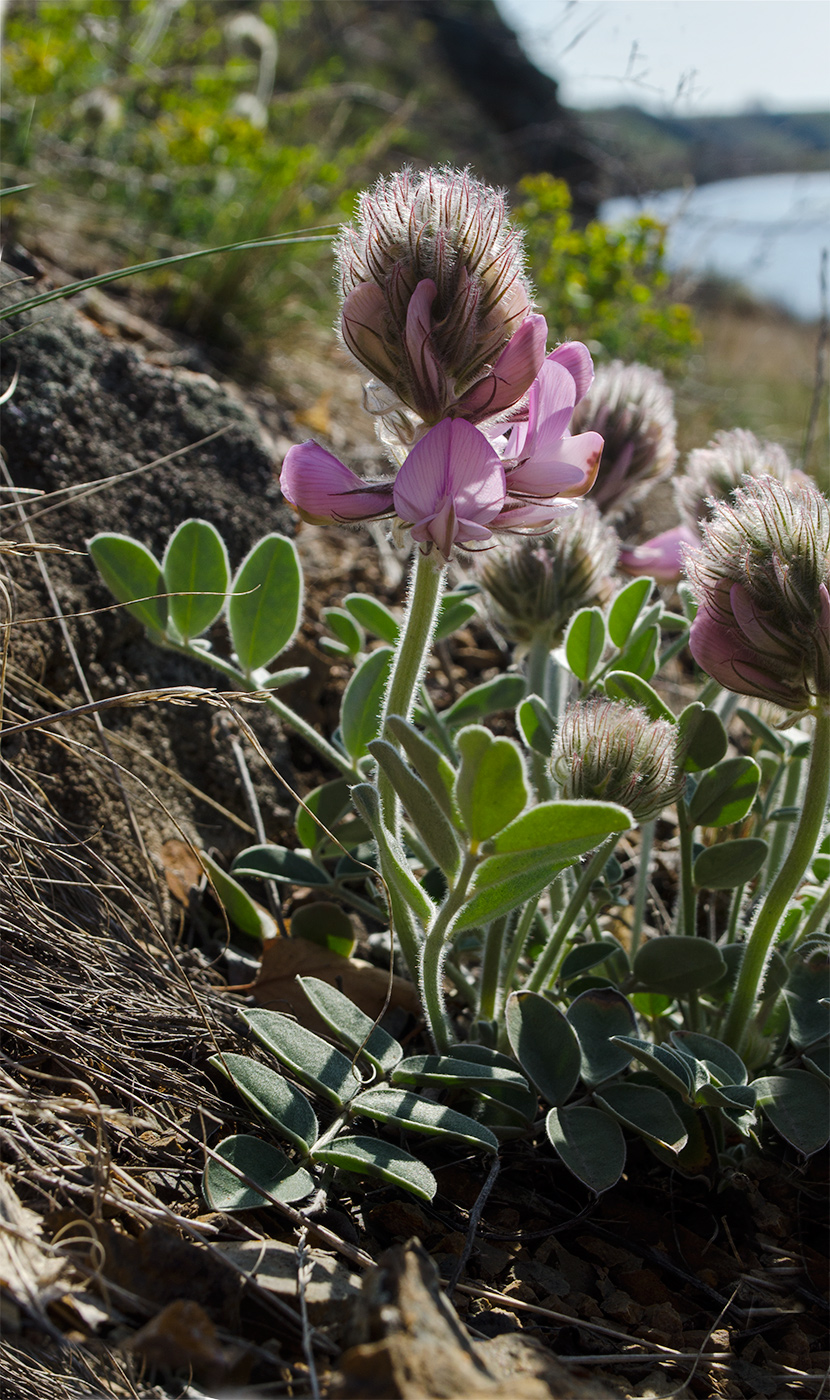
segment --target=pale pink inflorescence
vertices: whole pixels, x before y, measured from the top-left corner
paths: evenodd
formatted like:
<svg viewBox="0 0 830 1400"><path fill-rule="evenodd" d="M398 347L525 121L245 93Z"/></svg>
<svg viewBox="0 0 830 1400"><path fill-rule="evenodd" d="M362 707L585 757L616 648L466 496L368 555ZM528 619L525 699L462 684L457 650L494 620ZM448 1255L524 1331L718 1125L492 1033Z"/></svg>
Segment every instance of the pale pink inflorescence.
<svg viewBox="0 0 830 1400"><path fill-rule="evenodd" d="M693 450L687 457L684 470L674 477L672 485L681 520L691 530L698 531L701 523L710 515L719 501L729 499L746 477L770 476L790 485L805 481L804 474L794 469L781 445L760 440L749 430L737 428L716 433L706 447Z"/></svg>
<svg viewBox="0 0 830 1400"><path fill-rule="evenodd" d="M578 434L591 429L602 435L605 445L602 463L591 498L608 519L619 519L656 484L670 475L676 460L676 424L671 391L659 372L639 363L626 364L616 360L598 370L589 394L584 397L574 416L573 428Z"/></svg>
<svg viewBox="0 0 830 1400"><path fill-rule="evenodd" d="M476 422L510 408L526 393L544 359L547 327L542 317L533 314L520 231L509 222L503 196L465 172L443 169L417 174L407 170L383 180L360 196L356 223L343 229L336 249L343 300L340 328L345 345L378 381L368 387L367 405L388 420L404 443L418 432L417 419L430 426L451 415Z"/></svg>
<svg viewBox="0 0 830 1400"><path fill-rule="evenodd" d="M546 321L532 313L518 232L508 222L502 196L465 174L444 170L417 177L404 170L361 197L358 221L342 233L338 253L344 297L341 326L344 342L377 379L369 388L369 407L380 416L382 437L399 467L393 478L365 481L314 442L291 447L281 469L281 491L305 518L317 522L351 522L388 516L410 531L423 550L448 559L453 548L481 547L496 532L543 533L594 484L603 445L598 432L569 433L574 408L590 388L594 368L586 346L567 342L545 358Z"/></svg>
<svg viewBox="0 0 830 1400"><path fill-rule="evenodd" d="M730 691L765 699L796 713L830 706L830 502L807 478L790 486L770 476L750 479L715 507L711 518L704 526L702 547L687 554L686 569L699 605L690 633L690 649L700 667Z"/></svg>

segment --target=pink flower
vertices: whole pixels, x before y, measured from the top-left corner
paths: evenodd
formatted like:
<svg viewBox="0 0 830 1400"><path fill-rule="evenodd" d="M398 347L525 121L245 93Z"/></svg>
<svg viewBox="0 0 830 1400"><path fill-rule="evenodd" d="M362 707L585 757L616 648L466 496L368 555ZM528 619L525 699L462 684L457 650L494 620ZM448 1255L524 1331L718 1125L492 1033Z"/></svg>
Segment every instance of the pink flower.
<svg viewBox="0 0 830 1400"><path fill-rule="evenodd" d="M618 559L619 568L629 576L651 576L660 584L676 584L682 576L686 548L696 548L701 543L698 534L687 525L679 525L658 535L638 546L630 549L623 548Z"/></svg>
<svg viewBox="0 0 830 1400"><path fill-rule="evenodd" d="M578 394L587 389L590 357L585 347L563 346L547 358L529 391L526 420L514 424L509 435L498 442L506 472L507 498L499 527L530 532L547 530L553 523L564 501L584 495L590 490L598 470L604 441L597 432L589 432L572 437L568 430Z"/></svg>
<svg viewBox="0 0 830 1400"><path fill-rule="evenodd" d="M280 488L285 499L294 506L306 522L318 524L362 521L390 514L393 506L392 484L382 482L368 482L360 478L331 454L312 441L291 447L285 457L280 474Z"/></svg>
<svg viewBox="0 0 830 1400"><path fill-rule="evenodd" d="M490 525L503 507L505 496L505 477L502 465L494 449L482 433L462 419L446 419L428 432L416 445L401 468L394 484L394 504L397 515L410 528L414 539L429 549L434 544L445 559L449 560L453 546L488 540L491 536Z"/></svg>

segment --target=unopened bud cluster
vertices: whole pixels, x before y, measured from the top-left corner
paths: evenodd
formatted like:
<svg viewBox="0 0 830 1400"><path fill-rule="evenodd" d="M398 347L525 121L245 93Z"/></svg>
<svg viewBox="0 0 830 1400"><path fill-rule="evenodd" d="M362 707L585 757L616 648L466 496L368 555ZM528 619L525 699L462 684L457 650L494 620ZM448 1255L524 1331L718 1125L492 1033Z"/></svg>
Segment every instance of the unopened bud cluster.
<svg viewBox="0 0 830 1400"><path fill-rule="evenodd" d="M690 649L701 668L731 691L765 699L797 713L830 705L830 503L807 478L790 487L770 476L749 480L715 508L711 520L705 524L703 546L687 556L686 566L699 606L690 634Z"/></svg>
<svg viewBox="0 0 830 1400"><path fill-rule="evenodd" d="M592 498L602 513L611 518L622 516L655 484L670 473L676 461L676 422L671 391L659 372L641 364L616 361L597 370L592 387L574 413L572 429L575 434L594 429L605 439L604 451Z"/></svg>
<svg viewBox="0 0 830 1400"><path fill-rule="evenodd" d="M674 493L681 519L693 530L710 515L719 501L729 499L747 475L753 478L769 475L786 484L804 479L803 474L795 472L784 449L778 444L759 440L748 430L739 428L731 431L718 432L706 447L689 452L683 473L673 479Z"/></svg>
<svg viewBox="0 0 830 1400"><path fill-rule="evenodd" d="M615 802L626 807L638 821L652 820L682 792L683 778L676 766L676 730L668 720L652 720L643 707L595 696L569 706L563 718L552 755L552 769L566 799L588 798Z"/></svg>
<svg viewBox="0 0 830 1400"><path fill-rule="evenodd" d="M605 603L612 589L611 577L619 550L619 538L610 526L606 525L590 500L583 501L578 510L564 516L554 533L539 540L527 540L489 552L481 565L480 580L496 622L508 640L528 647L537 638L552 649L559 645L571 616L580 608Z"/></svg>
<svg viewBox="0 0 830 1400"><path fill-rule="evenodd" d="M509 222L503 196L466 173L443 169L418 174L405 170L378 183L360 196L356 224L345 227L336 248L343 301L340 330L346 346L377 380L367 401L384 415L411 409L427 425L453 414L474 421L515 402L527 391L544 357L545 326L542 317L531 316L530 291L525 272L521 232ZM526 328L509 371L514 391L507 404L495 381L475 390L490 375L502 352L524 323Z"/></svg>

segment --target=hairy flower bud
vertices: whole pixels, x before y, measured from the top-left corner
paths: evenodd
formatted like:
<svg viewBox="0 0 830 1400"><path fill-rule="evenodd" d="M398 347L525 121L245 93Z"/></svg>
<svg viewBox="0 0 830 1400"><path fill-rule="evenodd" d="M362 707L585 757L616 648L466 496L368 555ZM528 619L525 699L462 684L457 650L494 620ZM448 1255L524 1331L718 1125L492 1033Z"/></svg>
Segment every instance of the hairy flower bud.
<svg viewBox="0 0 830 1400"><path fill-rule="evenodd" d="M445 168L418 174L405 170L384 180L360 196L356 223L343 228L336 250L343 301L340 328L345 345L379 382L368 386L367 407L379 414L402 442L411 442L419 430L410 415L430 426L451 415L476 423L510 408L525 395L544 359L547 328L543 317L532 314L520 232L509 222L503 196L469 174Z"/></svg>
<svg viewBox="0 0 830 1400"><path fill-rule="evenodd" d="M627 807L638 821L649 821L682 792L683 778L676 765L676 729L668 720L652 720L642 707L595 696L569 706L564 715L552 755L552 769L566 799L589 798L615 802Z"/></svg>
<svg viewBox="0 0 830 1400"><path fill-rule="evenodd" d="M597 370L591 389L575 410L571 429L575 434L595 429L604 438L605 447L592 498L602 513L611 518L621 516L655 484L671 472L677 457L675 441L676 427L672 393L659 372L640 364L626 364L616 361Z"/></svg>
<svg viewBox="0 0 830 1400"><path fill-rule="evenodd" d="M580 608L603 602L611 593L611 578L619 547L618 536L602 519L590 500L584 500L579 507L563 517L555 532L539 540L529 540L488 552L480 569L480 581L499 627L511 641L528 645L537 637L545 640L551 649L559 645L571 616Z"/></svg>
<svg viewBox="0 0 830 1400"><path fill-rule="evenodd" d="M745 476L754 477L771 476L785 483L805 479L802 473L795 472L783 448L773 443L759 441L750 431L738 428L728 432L718 432L705 448L696 449L689 453L684 471L673 478L674 494L681 519L693 530L710 515L718 501L730 498Z"/></svg>
<svg viewBox="0 0 830 1400"><path fill-rule="evenodd" d="M687 556L686 568L700 607L690 632L690 649L700 667L729 690L769 701L798 713L830 705L830 503L807 478L789 487L771 476L750 479L715 507L711 520L704 525L704 544Z"/></svg>

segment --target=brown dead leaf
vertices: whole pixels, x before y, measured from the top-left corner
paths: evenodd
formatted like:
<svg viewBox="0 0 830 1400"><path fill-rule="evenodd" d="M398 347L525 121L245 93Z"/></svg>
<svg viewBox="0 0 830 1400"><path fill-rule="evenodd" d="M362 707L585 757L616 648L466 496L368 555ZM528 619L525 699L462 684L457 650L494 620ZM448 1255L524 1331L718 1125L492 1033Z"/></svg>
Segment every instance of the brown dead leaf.
<svg viewBox="0 0 830 1400"><path fill-rule="evenodd" d="M190 890L199 886L203 873L202 866L190 845L180 839L172 838L163 843L159 855L167 884L174 898L184 905L188 906Z"/></svg>
<svg viewBox="0 0 830 1400"><path fill-rule="evenodd" d="M329 1034L329 1029L309 1003L296 980L297 975L317 977L341 991L374 1020L383 1012L389 977L385 971L363 960L345 957L304 939L277 938L265 944L259 973L252 992L258 1005L294 1015L300 1023L317 1034ZM400 1007L414 1016L420 1015L420 1004L415 985L396 975L393 980L390 1008Z"/></svg>

